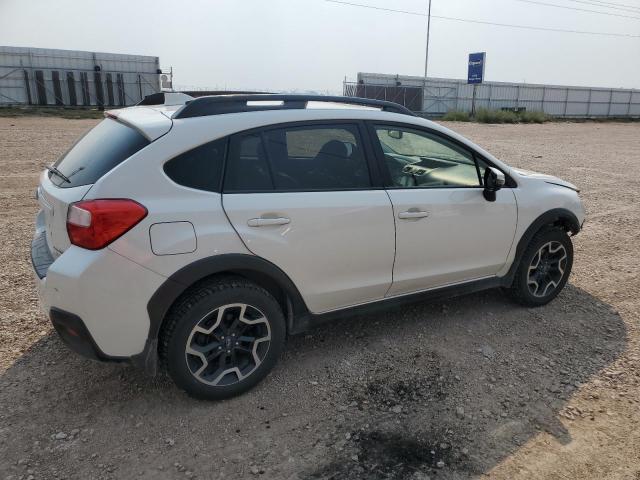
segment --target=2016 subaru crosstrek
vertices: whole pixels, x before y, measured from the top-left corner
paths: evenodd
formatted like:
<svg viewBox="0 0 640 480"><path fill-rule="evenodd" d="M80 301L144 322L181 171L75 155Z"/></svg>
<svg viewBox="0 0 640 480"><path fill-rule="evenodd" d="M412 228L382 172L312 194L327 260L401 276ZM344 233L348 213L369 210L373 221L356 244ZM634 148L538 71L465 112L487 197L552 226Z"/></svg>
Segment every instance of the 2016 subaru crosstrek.
<svg viewBox="0 0 640 480"><path fill-rule="evenodd" d="M527 307L546 304L562 291L574 262L570 236L578 233L585 218L575 185L551 176L514 169L456 133L416 116L398 104L354 98L277 95L216 96L193 99L177 92L152 96L137 106L108 112L103 120L42 174L37 192L40 207L31 251L41 304L61 337L74 351L98 360L133 363L153 373L163 365L177 384L195 397L217 399L239 394L262 380L275 364L288 335L298 333L322 321L362 309L499 287Z"/></svg>

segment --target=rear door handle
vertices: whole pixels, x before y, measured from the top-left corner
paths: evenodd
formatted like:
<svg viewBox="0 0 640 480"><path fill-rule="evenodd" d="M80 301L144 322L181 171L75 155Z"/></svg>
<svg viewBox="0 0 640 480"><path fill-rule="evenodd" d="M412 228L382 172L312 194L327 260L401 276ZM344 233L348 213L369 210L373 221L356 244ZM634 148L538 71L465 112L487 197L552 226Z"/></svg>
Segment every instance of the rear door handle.
<svg viewBox="0 0 640 480"><path fill-rule="evenodd" d="M407 210L409 211L401 212L397 215L399 219L417 219L424 218L429 216L429 212L425 211L415 210Z"/></svg>
<svg viewBox="0 0 640 480"><path fill-rule="evenodd" d="M286 217L278 217L274 218L252 218L247 221L248 226L253 227L271 226L284 225L289 224L291 220Z"/></svg>

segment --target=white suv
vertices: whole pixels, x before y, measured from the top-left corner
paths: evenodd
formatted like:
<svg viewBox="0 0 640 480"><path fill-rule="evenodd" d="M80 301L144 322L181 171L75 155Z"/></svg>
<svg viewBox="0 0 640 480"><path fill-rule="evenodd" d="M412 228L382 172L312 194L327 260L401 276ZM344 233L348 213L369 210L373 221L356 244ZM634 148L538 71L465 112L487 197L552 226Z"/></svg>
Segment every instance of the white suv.
<svg viewBox="0 0 640 480"><path fill-rule="evenodd" d="M37 194L42 210L38 213L32 255L41 304L63 340L75 351L95 359L136 364L153 374L163 364L177 384L195 397L217 399L239 394L259 382L275 364L287 337L319 323L358 310L500 287L525 306L545 305L563 289L573 264L572 235L580 231L585 215L575 186L555 177L513 169L461 136L389 102L343 97L272 95L215 96L193 99L181 93L155 95L134 107L112 111L41 176Z"/></svg>

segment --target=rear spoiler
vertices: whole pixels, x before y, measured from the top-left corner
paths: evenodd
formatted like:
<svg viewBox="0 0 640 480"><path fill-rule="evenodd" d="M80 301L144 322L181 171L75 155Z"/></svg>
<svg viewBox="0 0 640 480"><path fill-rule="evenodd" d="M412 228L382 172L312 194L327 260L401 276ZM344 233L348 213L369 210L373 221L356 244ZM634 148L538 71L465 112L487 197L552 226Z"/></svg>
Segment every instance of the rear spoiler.
<svg viewBox="0 0 640 480"><path fill-rule="evenodd" d="M166 134L172 128L172 122L171 118L160 111L152 108L122 108L124 109L109 110L104 113L105 118L110 118L133 128L139 132L151 142Z"/></svg>
<svg viewBox="0 0 640 480"><path fill-rule="evenodd" d="M138 106L167 105L169 106L174 105L183 105L195 98L191 96L180 92L159 92L144 97L144 99L137 104Z"/></svg>

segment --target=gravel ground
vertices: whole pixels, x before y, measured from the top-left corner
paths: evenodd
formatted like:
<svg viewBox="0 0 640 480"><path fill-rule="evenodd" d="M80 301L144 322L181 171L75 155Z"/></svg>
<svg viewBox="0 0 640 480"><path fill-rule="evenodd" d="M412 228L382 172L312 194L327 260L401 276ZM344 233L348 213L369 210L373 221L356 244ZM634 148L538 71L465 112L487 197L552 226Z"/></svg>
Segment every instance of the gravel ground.
<svg viewBox="0 0 640 480"><path fill-rule="evenodd" d="M0 119L0 341L0 479L235 478L320 479L459 479L483 477L500 479L539 478L640 479L639 339L640 279L638 236L640 225L640 124L557 123L501 126L453 123L449 125L515 166L558 175L581 186L588 213L586 228L575 238L576 262L569 286L553 303L540 309L526 309L510 303L496 290L434 304L418 304L385 313L342 320L290 340L287 351L273 373L254 390L236 399L215 403L191 400L163 377L151 379L135 369L86 361L65 349L36 305L28 251L36 205L33 196L39 170L67 148L78 135L97 121L23 117Z"/></svg>

